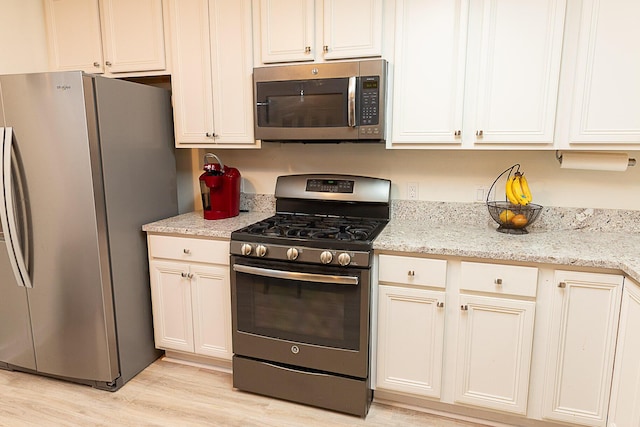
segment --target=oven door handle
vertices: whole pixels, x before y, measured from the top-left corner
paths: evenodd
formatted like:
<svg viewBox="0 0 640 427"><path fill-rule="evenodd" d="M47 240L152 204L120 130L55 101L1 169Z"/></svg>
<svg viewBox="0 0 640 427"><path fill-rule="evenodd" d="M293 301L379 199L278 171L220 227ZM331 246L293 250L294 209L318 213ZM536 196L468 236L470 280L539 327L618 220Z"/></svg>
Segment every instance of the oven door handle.
<svg viewBox="0 0 640 427"><path fill-rule="evenodd" d="M327 275L323 274L317 274L267 269L243 265L235 264L233 266L233 270L237 272L250 274L273 278L323 283L346 285L358 285L359 281L358 277L354 276Z"/></svg>

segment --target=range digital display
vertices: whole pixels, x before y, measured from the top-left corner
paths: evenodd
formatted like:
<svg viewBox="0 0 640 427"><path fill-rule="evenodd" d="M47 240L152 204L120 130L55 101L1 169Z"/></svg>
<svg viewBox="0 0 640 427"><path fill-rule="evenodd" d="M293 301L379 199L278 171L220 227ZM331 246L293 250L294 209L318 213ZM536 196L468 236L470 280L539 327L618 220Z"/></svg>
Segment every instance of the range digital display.
<svg viewBox="0 0 640 427"><path fill-rule="evenodd" d="M321 179L308 179L306 187L306 191L322 192L335 193L353 193L354 181L350 180L343 180Z"/></svg>

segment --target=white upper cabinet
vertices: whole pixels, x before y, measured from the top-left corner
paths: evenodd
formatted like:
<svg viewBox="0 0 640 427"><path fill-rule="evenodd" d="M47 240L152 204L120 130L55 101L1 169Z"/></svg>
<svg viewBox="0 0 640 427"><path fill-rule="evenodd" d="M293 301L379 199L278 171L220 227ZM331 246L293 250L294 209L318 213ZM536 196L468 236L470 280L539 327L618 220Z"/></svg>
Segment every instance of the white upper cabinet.
<svg viewBox="0 0 640 427"><path fill-rule="evenodd" d="M383 0L324 0L324 10L323 16L324 24L322 52L324 59L337 59L382 56Z"/></svg>
<svg viewBox="0 0 640 427"><path fill-rule="evenodd" d="M257 146L253 133L253 103L252 78L253 64L252 59L251 4L250 0L235 1L213 0L170 0L170 21L172 29L172 47L173 55L172 89L173 97L176 147L253 148Z"/></svg>
<svg viewBox="0 0 640 427"><path fill-rule="evenodd" d="M567 141L572 144L584 144L588 147L595 144L604 143L604 149L616 144L623 149L631 143L640 144L640 71L640 27L637 23L640 19L640 3L636 0L584 0L579 14L579 26L575 68L575 73L568 82L573 90L570 133Z"/></svg>
<svg viewBox="0 0 640 427"><path fill-rule="evenodd" d="M314 25L315 21L314 0L262 0L258 3L254 2L260 11L261 47L262 63L306 61L313 61L315 53L314 38L315 29Z"/></svg>
<svg viewBox="0 0 640 427"><path fill-rule="evenodd" d="M442 148L461 147L526 148L552 146L555 127L556 107L562 48L566 0L550 0L531 2L514 2L510 0L447 1L443 0L397 0L392 133L388 146L395 148L438 147Z"/></svg>
<svg viewBox="0 0 640 427"><path fill-rule="evenodd" d="M398 0L396 4L396 33L393 96L392 146L411 148L421 144L438 144L457 145L461 143L460 133L462 129L466 39L468 13L467 2L460 0Z"/></svg>
<svg viewBox="0 0 640 427"><path fill-rule="evenodd" d="M533 2L506 0L485 0L478 2L471 2L470 11L467 65L467 91L465 95L465 121L463 129L463 141L477 144L526 145L553 145L566 5L566 0L542 0Z"/></svg>
<svg viewBox="0 0 640 427"><path fill-rule="evenodd" d="M162 0L44 0L49 45L50 67L55 70L80 70L90 73L145 75L162 74L167 73L166 66L165 37Z"/></svg>
<svg viewBox="0 0 640 427"><path fill-rule="evenodd" d="M326 0L254 0L254 7L259 13L260 39L261 53L258 61L265 63L312 61L378 56L382 56L383 18L383 0L352 0L348 1Z"/></svg>

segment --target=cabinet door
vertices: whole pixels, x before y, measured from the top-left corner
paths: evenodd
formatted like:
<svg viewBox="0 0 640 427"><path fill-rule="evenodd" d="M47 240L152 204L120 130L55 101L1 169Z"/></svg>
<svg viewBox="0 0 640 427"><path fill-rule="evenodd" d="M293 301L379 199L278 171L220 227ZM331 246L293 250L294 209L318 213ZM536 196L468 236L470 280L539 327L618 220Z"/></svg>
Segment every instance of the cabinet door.
<svg viewBox="0 0 640 427"><path fill-rule="evenodd" d="M313 61L315 57L314 35L315 7L314 0L260 0L261 59L263 63L306 61Z"/></svg>
<svg viewBox="0 0 640 427"><path fill-rule="evenodd" d="M574 90L572 120L571 143L638 143L640 139L640 57L640 27L637 23L640 19L640 2L633 0L586 0L582 2L582 12Z"/></svg>
<svg viewBox="0 0 640 427"><path fill-rule="evenodd" d="M381 388L436 398L440 397L442 368L445 292L381 285L379 285L379 318L378 341L377 386Z"/></svg>
<svg viewBox="0 0 640 427"><path fill-rule="evenodd" d="M555 290L552 299L552 316L548 333L549 339L543 394L543 417L548 419L592 426L605 426L610 392L622 289L622 276L568 271L557 271L554 276Z"/></svg>
<svg viewBox="0 0 640 427"><path fill-rule="evenodd" d="M251 39L251 17L250 0L234 1L210 0L170 0L170 20L173 32L172 39L172 84L176 146L188 148L213 147L219 148L257 146L253 136L253 109Z"/></svg>
<svg viewBox="0 0 640 427"><path fill-rule="evenodd" d="M105 62L108 72L114 73L161 70L166 69L165 56L164 32L162 0L100 0L100 10L102 19L103 41L105 52Z"/></svg>
<svg viewBox="0 0 640 427"><path fill-rule="evenodd" d="M381 56L382 52L383 14L383 0L324 0L323 58L328 59L338 59L364 57Z"/></svg>
<svg viewBox="0 0 640 427"><path fill-rule="evenodd" d="M104 71L99 9L98 0L44 0L49 48L50 66L55 70L63 71L80 70L90 73L103 73Z"/></svg>
<svg viewBox="0 0 640 427"><path fill-rule="evenodd" d="M253 74L252 39L252 13L250 0L231 1L225 0L209 0L209 15L213 101L214 127L213 141L216 147L223 145L238 146L255 146L253 114Z"/></svg>
<svg viewBox="0 0 640 427"><path fill-rule="evenodd" d="M229 266L209 266L191 265L192 281L192 299L194 327L195 352L198 354L231 360L232 355L231 342L231 308Z"/></svg>
<svg viewBox="0 0 640 427"><path fill-rule="evenodd" d="M191 279L189 277L189 265L184 263L154 261L150 262L150 276L155 344L157 348L179 350L189 352L194 352L192 313Z"/></svg>
<svg viewBox="0 0 640 427"><path fill-rule="evenodd" d="M611 427L640 426L640 421L640 368L640 341L637 337L640 326L640 286L626 277L624 286L614 367L614 372L608 425Z"/></svg>
<svg viewBox="0 0 640 427"><path fill-rule="evenodd" d="M532 348L535 307L535 302L471 295L460 295L460 318L458 336L455 382L455 401L497 410L526 415Z"/></svg>
<svg viewBox="0 0 640 427"><path fill-rule="evenodd" d="M395 65L393 84L393 102L392 137L389 147L398 148L414 148L419 144L445 144L450 146L460 144L460 133L462 129L466 42L467 20L467 2L459 0L398 0L396 4Z"/></svg>
<svg viewBox="0 0 640 427"><path fill-rule="evenodd" d="M209 35L209 0L170 0L170 19L172 30L172 93L174 108L174 119L176 146L184 144L205 144L213 141L212 135L214 131L213 118L213 94L211 78L211 55Z"/></svg>
<svg viewBox="0 0 640 427"><path fill-rule="evenodd" d="M488 143L516 144L520 143L553 144L566 0L544 0L532 2L515 2L511 0L485 0L477 2L471 2L467 67L467 89L465 104L465 123L463 131L463 139L479 144Z"/></svg>

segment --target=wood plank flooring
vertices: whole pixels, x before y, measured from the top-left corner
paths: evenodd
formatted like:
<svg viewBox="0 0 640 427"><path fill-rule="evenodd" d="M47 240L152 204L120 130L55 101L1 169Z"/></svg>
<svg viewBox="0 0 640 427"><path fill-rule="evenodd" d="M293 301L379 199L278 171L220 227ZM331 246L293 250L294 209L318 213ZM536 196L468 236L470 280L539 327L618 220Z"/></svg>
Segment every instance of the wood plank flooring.
<svg viewBox="0 0 640 427"><path fill-rule="evenodd" d="M233 390L231 374L158 360L115 393L98 390L89 387L29 374L0 370L0 426L14 427L31 426L43 427L48 426L169 426L173 427L206 426L270 427L327 426L470 427L478 425L374 403L366 419Z"/></svg>

